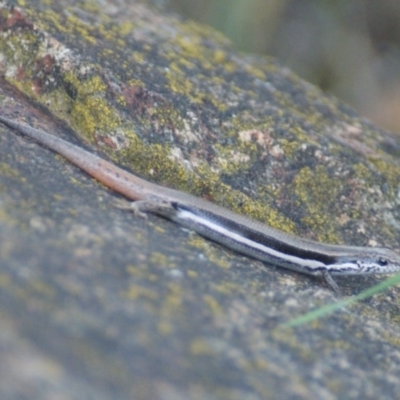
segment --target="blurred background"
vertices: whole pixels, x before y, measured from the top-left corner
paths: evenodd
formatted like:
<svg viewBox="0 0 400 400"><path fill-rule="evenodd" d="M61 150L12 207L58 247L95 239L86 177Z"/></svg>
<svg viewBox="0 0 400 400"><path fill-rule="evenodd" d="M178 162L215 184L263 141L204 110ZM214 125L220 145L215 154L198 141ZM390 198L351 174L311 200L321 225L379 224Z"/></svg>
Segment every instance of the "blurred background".
<svg viewBox="0 0 400 400"><path fill-rule="evenodd" d="M253 53L266 54L274 56L300 76L339 98L381 127L400 133L400 0L193 0L169 0L175 11L192 19L212 26L230 38L237 50Z"/></svg>

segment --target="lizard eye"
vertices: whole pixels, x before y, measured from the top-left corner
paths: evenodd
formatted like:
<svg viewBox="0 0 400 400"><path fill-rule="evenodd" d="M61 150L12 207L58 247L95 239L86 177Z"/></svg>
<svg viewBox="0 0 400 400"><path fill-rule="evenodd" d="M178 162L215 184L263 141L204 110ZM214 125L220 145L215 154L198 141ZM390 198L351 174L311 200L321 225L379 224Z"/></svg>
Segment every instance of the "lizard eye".
<svg viewBox="0 0 400 400"><path fill-rule="evenodd" d="M379 258L378 260L378 264L381 266L387 266L388 262L387 260L383 258Z"/></svg>

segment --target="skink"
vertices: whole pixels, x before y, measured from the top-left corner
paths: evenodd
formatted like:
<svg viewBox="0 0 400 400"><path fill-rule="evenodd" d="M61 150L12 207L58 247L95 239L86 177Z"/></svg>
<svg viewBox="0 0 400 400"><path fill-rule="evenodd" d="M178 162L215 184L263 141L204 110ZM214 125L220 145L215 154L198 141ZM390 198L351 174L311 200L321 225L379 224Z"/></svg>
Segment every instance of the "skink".
<svg viewBox="0 0 400 400"><path fill-rule="evenodd" d="M108 187L134 201L136 211L154 213L169 219L235 251L270 264L310 275L323 277L335 292L340 293L338 286L331 275L354 275L386 273L400 271L400 256L390 249L382 248L325 244L305 239L280 231L262 223L231 211L206 200L149 182L79 147L48 133L14 121L0 115L0 122L33 139L42 145L61 155L71 162Z"/></svg>

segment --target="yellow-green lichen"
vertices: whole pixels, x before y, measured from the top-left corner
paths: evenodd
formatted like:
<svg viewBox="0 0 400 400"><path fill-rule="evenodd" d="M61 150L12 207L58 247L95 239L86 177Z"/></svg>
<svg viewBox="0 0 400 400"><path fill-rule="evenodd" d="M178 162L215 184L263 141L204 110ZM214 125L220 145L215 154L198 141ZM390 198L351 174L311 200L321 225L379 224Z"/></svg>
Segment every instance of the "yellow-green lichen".
<svg viewBox="0 0 400 400"><path fill-rule="evenodd" d="M340 179L336 179L329 177L323 166L317 166L314 171L307 167L302 168L297 174L293 183L293 189L300 207L306 210L306 216L302 218L302 223L309 227L317 239L333 243L340 242L335 225L332 221L332 209L338 200L338 196L342 187Z"/></svg>
<svg viewBox="0 0 400 400"><path fill-rule="evenodd" d="M147 268L143 268L142 266L136 265L127 265L125 269L128 274L136 278L143 278L147 277L148 273L148 272Z"/></svg>
<svg viewBox="0 0 400 400"><path fill-rule="evenodd" d="M215 317L216 317L222 313L222 309L218 302L215 298L210 295L206 294L203 295L203 300L206 305Z"/></svg>
<svg viewBox="0 0 400 400"><path fill-rule="evenodd" d="M107 132L116 128L120 122L116 112L106 103L105 96L106 86L99 76L93 76L85 80L80 79L72 73L67 73L64 78L66 82L76 89L76 98L70 111L71 124L75 128L82 132L92 133L95 132Z"/></svg>
<svg viewBox="0 0 400 400"><path fill-rule="evenodd" d="M187 276L191 278L197 278L198 276L198 272L193 270L188 270L187 272Z"/></svg>
<svg viewBox="0 0 400 400"><path fill-rule="evenodd" d="M265 81L265 71L257 67L250 64L247 64L246 67L246 71L251 75L263 81Z"/></svg>
<svg viewBox="0 0 400 400"><path fill-rule="evenodd" d="M41 18L35 19L35 22L46 31L48 28L48 24L53 26L59 33L61 32L67 35L72 35L79 37L81 41L85 41L91 45L95 45L97 41L95 33L96 27L83 21L75 15L72 9L68 9L71 11L60 14L49 8L41 11Z"/></svg>
<svg viewBox="0 0 400 400"><path fill-rule="evenodd" d="M190 240L190 244L200 249L201 253L205 255L210 262L223 269L228 269L231 265L228 258L222 257L220 253L215 251L215 245L210 243L210 242L205 240L204 238L200 236L194 235Z"/></svg>
<svg viewBox="0 0 400 400"><path fill-rule="evenodd" d="M20 183L24 184L27 182L26 178L20 175L20 172L15 169L11 168L12 167L8 164L3 162L0 162L0 172L2 176L14 179L17 179Z"/></svg>
<svg viewBox="0 0 400 400"><path fill-rule="evenodd" d="M165 104L157 107L152 107L147 110L148 114L142 118L138 116L138 121L142 123L143 128L148 127L148 130L151 130L150 119L156 119L158 124L161 126L171 127L173 126L175 130L184 130L184 122L178 110L169 104Z"/></svg>
<svg viewBox="0 0 400 400"><path fill-rule="evenodd" d="M197 74L193 81L188 76L186 69L192 67L192 65L189 61L182 59L170 61L168 69L166 69L164 73L169 89L173 92L186 97L191 103L196 104L211 103L214 107L220 111L224 111L228 108L224 101L219 100L209 92L198 89L194 82L195 80L200 81L205 79L208 87L212 83L209 79L200 74Z"/></svg>
<svg viewBox="0 0 400 400"><path fill-rule="evenodd" d="M5 39L0 41L1 50L10 62L10 65L15 73L13 77L16 78L16 75L20 73L22 67L27 66L31 69L35 67L32 64L32 58L34 59L40 52L40 48L37 47L39 36L37 32L28 30L21 32L17 35L7 32ZM10 75L8 71L6 76Z"/></svg>
<svg viewBox="0 0 400 400"><path fill-rule="evenodd" d="M90 13L92 14L90 15L97 15L102 13L102 5L96 0L89 0L81 3L80 7L82 7L82 9Z"/></svg>
<svg viewBox="0 0 400 400"><path fill-rule="evenodd" d="M190 81L181 70L179 70L176 64L171 63L169 67L165 72L165 76L167 80L169 87L173 92L178 93L190 98L194 91L193 85ZM193 102L196 102L196 99L192 99Z"/></svg>
<svg viewBox="0 0 400 400"><path fill-rule="evenodd" d="M171 322L167 320L161 319L157 321L157 329L159 334L164 335L170 335L174 330L174 328Z"/></svg>
<svg viewBox="0 0 400 400"><path fill-rule="evenodd" d="M122 297L126 298L130 300L136 300L140 298L147 299L147 300L156 301L159 297L157 293L154 289L155 288L149 288L145 287L142 285L134 284L130 284L127 289L125 289L122 293Z"/></svg>
<svg viewBox="0 0 400 400"><path fill-rule="evenodd" d="M369 187L372 183L373 177L373 175L370 169L363 163L357 163L352 165L352 169L354 173L356 178L362 181L362 182L365 187Z"/></svg>
<svg viewBox="0 0 400 400"><path fill-rule="evenodd" d="M239 152L236 146L224 146L217 144L213 147L218 155L216 162L220 171L228 174L232 174L238 172L244 168L248 167L251 160L249 154Z"/></svg>
<svg viewBox="0 0 400 400"><path fill-rule="evenodd" d="M229 296L235 295L239 290L243 289L242 286L236 285L238 284L231 282L227 281L220 284L216 283L212 285L213 289L219 293L224 295Z"/></svg>
<svg viewBox="0 0 400 400"><path fill-rule="evenodd" d="M126 36L130 35L133 30L135 26L135 24L131 21L124 21L126 22L122 22L115 27L118 29L117 33L122 36Z"/></svg>
<svg viewBox="0 0 400 400"><path fill-rule="evenodd" d="M150 262L153 264L164 267L167 265L168 265L171 267L175 267L175 265L171 266L165 254L158 252L155 251L151 253L151 255L149 261Z"/></svg>
<svg viewBox="0 0 400 400"><path fill-rule="evenodd" d="M384 182L389 190L389 193L392 198L397 195L398 190L400 182L400 176L399 167L392 163L387 162L387 161L380 158L372 158L372 156L369 160L382 175Z"/></svg>
<svg viewBox="0 0 400 400"><path fill-rule="evenodd" d="M189 350L191 354L196 355L211 355L215 353L215 352L208 342L203 338L195 338L193 339L192 339L189 345Z"/></svg>
<svg viewBox="0 0 400 400"><path fill-rule="evenodd" d="M34 280L29 280L29 285L28 283L29 289L30 289L36 294L43 296L52 298L53 297L54 297L56 293L53 287L42 281L41 280L33 279Z"/></svg>

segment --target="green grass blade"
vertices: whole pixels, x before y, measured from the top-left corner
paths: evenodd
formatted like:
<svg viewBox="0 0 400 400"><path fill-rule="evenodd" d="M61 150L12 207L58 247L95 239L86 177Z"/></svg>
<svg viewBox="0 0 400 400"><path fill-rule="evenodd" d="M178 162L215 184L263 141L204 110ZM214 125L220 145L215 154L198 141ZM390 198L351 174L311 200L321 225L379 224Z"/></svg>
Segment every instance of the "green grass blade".
<svg viewBox="0 0 400 400"><path fill-rule="evenodd" d="M317 319L328 315L329 314L346 306L348 306L358 301L369 297L373 295L381 292L390 287L400 283L400 273L392 277L387 279L380 283L362 292L357 295L322 307L293 319L283 325L284 328L290 328L305 324Z"/></svg>

